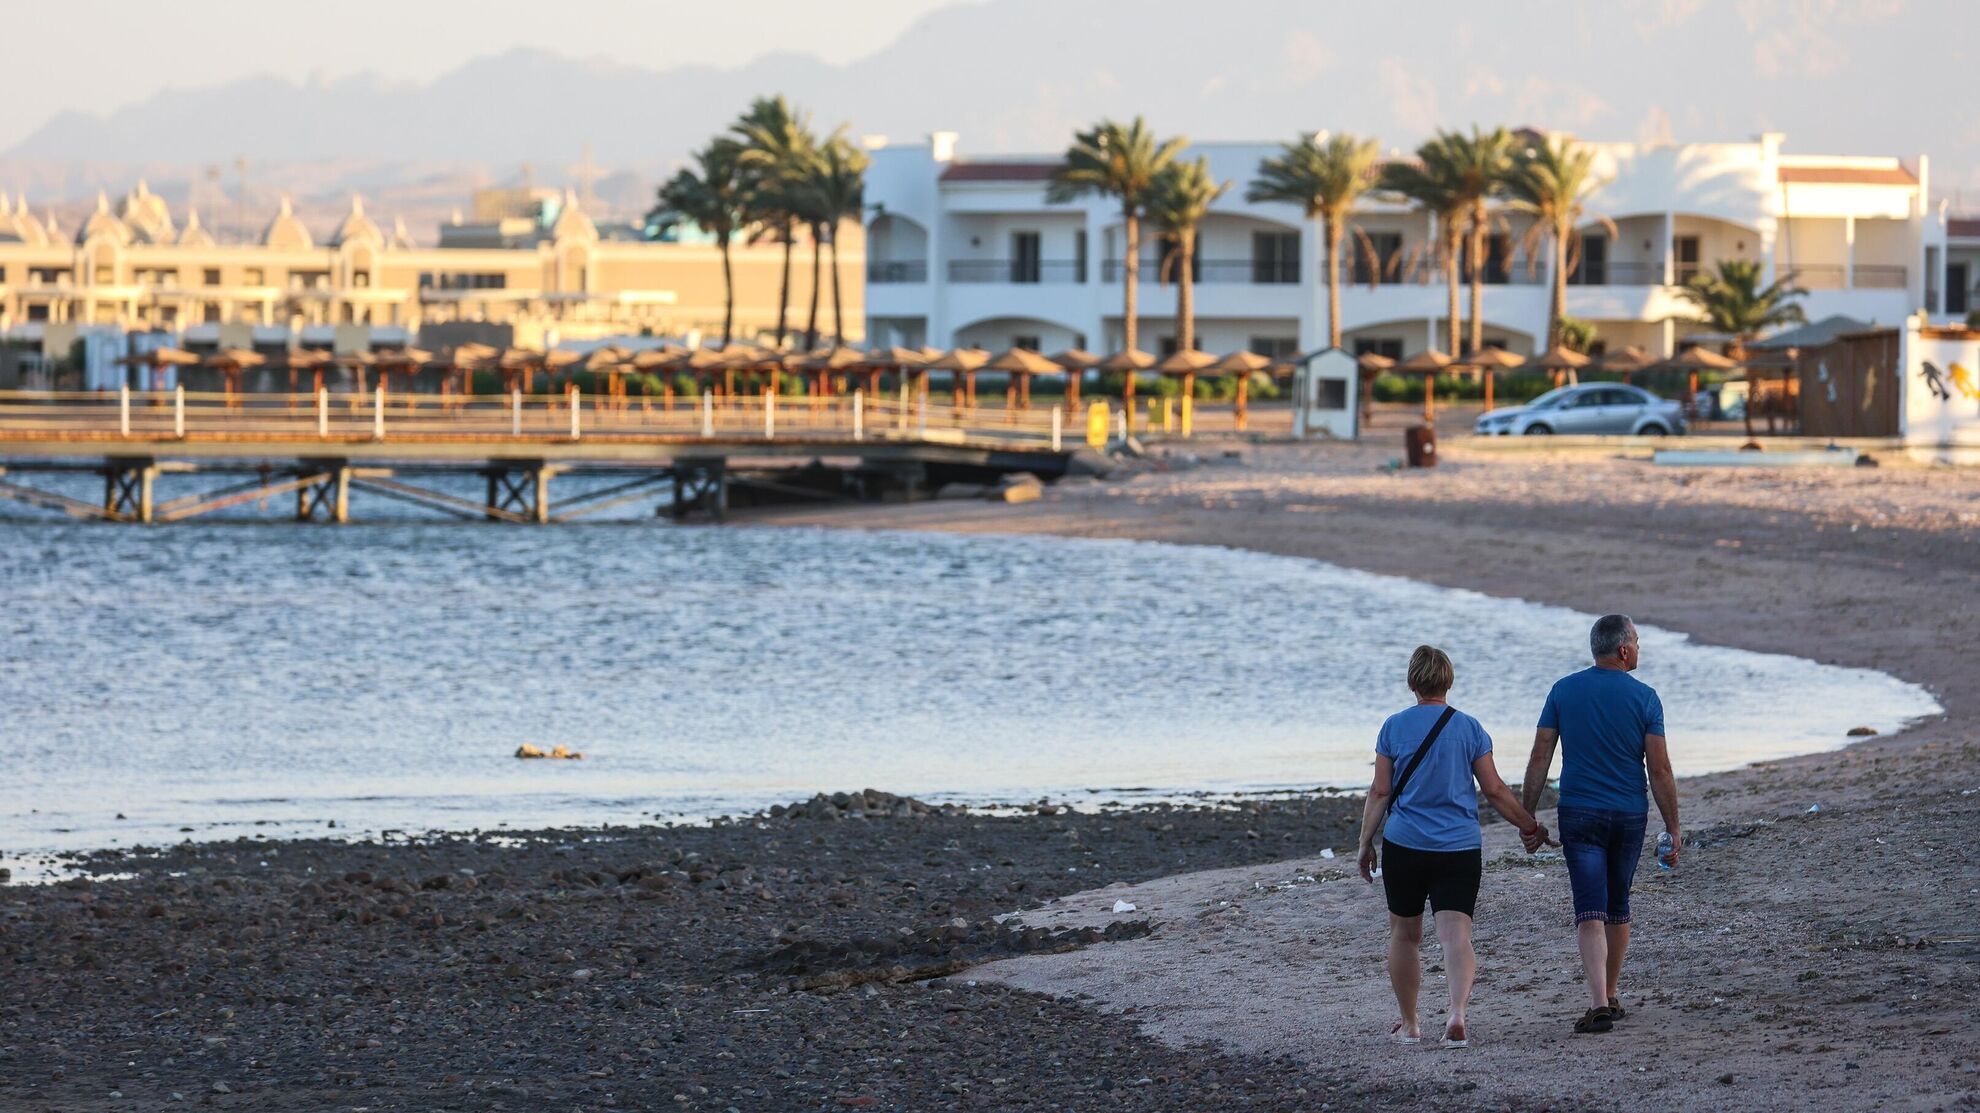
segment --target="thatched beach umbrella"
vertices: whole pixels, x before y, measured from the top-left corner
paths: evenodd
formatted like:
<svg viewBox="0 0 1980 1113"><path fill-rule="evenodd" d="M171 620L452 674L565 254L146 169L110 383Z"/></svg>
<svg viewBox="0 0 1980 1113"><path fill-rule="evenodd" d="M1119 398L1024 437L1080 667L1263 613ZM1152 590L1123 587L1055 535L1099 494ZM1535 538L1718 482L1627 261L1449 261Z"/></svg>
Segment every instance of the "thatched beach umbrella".
<svg viewBox="0 0 1980 1113"><path fill-rule="evenodd" d="M1254 374L1272 369L1276 364L1270 357L1246 350L1239 350L1220 358L1208 369L1211 374L1236 376L1235 410L1235 426L1241 432L1248 425L1248 399L1249 379ZM1185 393L1193 389L1194 374L1185 377Z"/></svg>
<svg viewBox="0 0 1980 1113"><path fill-rule="evenodd" d="M1099 355L1077 347L1071 347L1048 356L1050 360L1064 369L1067 377L1066 404L1069 411L1077 408L1079 404L1082 381L1086 371L1098 365L1101 360Z"/></svg>
<svg viewBox="0 0 1980 1113"><path fill-rule="evenodd" d="M1425 423L1434 423L1434 380L1437 375L1449 369L1455 361L1451 356L1435 348L1429 348L1406 359L1395 367L1396 371L1406 374L1422 374L1425 382L1424 419Z"/></svg>
<svg viewBox="0 0 1980 1113"><path fill-rule="evenodd" d="M1182 396L1193 398L1193 390L1197 374L1219 366L1219 357L1194 349L1180 349L1161 360L1154 366L1154 370L1165 376L1174 376L1182 379ZM1262 365L1269 366L1269 361L1264 361Z"/></svg>
<svg viewBox="0 0 1980 1113"><path fill-rule="evenodd" d="M297 394L299 383L298 378L300 371L313 371L313 394L321 390L323 368L333 362L332 354L321 349L290 349L283 358L288 373L289 391L291 395Z"/></svg>
<svg viewBox="0 0 1980 1113"><path fill-rule="evenodd" d="M801 369L812 376L813 391L821 396L832 394L830 376L836 372L843 372L868 364L868 357L856 348L841 346L828 349L819 354L814 354L801 361L799 365Z"/></svg>
<svg viewBox="0 0 1980 1113"><path fill-rule="evenodd" d="M149 390L156 391L162 389L159 378L163 368L169 366L197 366L202 359L196 354L173 347L159 347L121 359L116 362L127 366L148 368L151 372Z"/></svg>
<svg viewBox="0 0 1980 1113"><path fill-rule="evenodd" d="M222 373L225 385L225 393L230 397L239 392L242 372L247 368L264 366L267 358L251 350L234 348L220 350L209 355L202 361L204 366L216 369Z"/></svg>
<svg viewBox="0 0 1980 1113"><path fill-rule="evenodd" d="M424 367L435 360L434 354L426 350L410 347L375 351L373 365L379 369L380 383L390 389L390 374L397 369L406 376L406 391L410 393L414 377ZM495 354L493 350L480 345L473 345L490 355ZM456 349L453 359L460 359L460 349Z"/></svg>
<svg viewBox="0 0 1980 1113"><path fill-rule="evenodd" d="M1564 377L1571 377L1578 382L1578 371L1592 363L1591 356L1557 345L1528 361L1527 367L1551 372L1554 386L1559 388Z"/></svg>
<svg viewBox="0 0 1980 1113"><path fill-rule="evenodd" d="M1383 373L1391 370L1396 366L1397 360L1374 352L1366 352L1356 356L1358 386L1364 425L1371 424L1373 415L1369 405L1372 400L1372 382Z"/></svg>
<svg viewBox="0 0 1980 1113"><path fill-rule="evenodd" d="M988 360L984 365L984 369L1008 374L1006 410L1028 409L1031 395L1030 380L1033 375L1058 373L1063 369L1056 363L1035 351L1013 347Z"/></svg>
<svg viewBox="0 0 1980 1113"><path fill-rule="evenodd" d="M1702 346L1693 346L1657 366L1664 369L1681 370L1687 372L1688 398L1695 398L1698 392L1699 373L1704 370L1725 371L1741 366L1741 362L1715 352ZM1782 354L1787 355L1786 366L1792 368L1794 361L1791 352ZM1745 365L1749 367L1755 366L1750 359Z"/></svg>
<svg viewBox="0 0 1980 1113"><path fill-rule="evenodd" d="M1622 374L1626 379L1655 365L1657 361L1639 346L1631 345L1618 350L1605 353L1597 364L1598 369L1606 372Z"/></svg>
<svg viewBox="0 0 1980 1113"><path fill-rule="evenodd" d="M1125 373L1123 404L1127 414L1127 431L1132 434L1134 427L1134 409L1133 405L1137 376L1139 372L1152 368L1156 361L1150 354L1134 349L1116 352L1105 357L1094 366L1104 372L1119 371Z"/></svg>
<svg viewBox="0 0 1980 1113"><path fill-rule="evenodd" d="M949 371L952 375L952 379L955 407L959 412L967 406L973 408L975 404L975 374L990 358L989 353L977 348L956 348L927 363L928 369Z"/></svg>
<svg viewBox="0 0 1980 1113"><path fill-rule="evenodd" d="M1495 378L1498 370L1518 368L1527 362L1526 358L1502 348L1486 347L1458 361L1459 365L1478 369L1482 372L1484 380L1484 406L1488 411L1493 407Z"/></svg>

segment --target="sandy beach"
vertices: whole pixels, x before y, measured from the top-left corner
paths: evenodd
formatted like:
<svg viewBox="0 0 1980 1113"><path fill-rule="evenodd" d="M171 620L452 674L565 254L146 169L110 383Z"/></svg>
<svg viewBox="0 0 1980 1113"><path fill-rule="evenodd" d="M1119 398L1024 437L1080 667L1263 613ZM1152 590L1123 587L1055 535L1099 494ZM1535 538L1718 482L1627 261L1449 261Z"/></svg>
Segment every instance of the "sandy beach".
<svg viewBox="0 0 1980 1113"><path fill-rule="evenodd" d="M1677 471L1593 454L1484 452L1451 441L1437 470L1382 472L1393 448L1200 442L1098 481L1071 482L1026 505L952 501L768 515L765 524L1051 534L1231 545L1635 618L1706 641L1887 671L1930 688L1946 713L1892 737L1680 784L1690 852L1677 873L1641 872L1623 1026L1605 1037L1567 1035L1582 999L1561 862L1526 859L1502 823L1489 828L1470 1051L1403 1050L1385 1042L1384 907L1347 860L1359 807L1354 798L1318 793L1224 809L1166 808L1098 814L929 812L899 800L847 798L711 826L374 841L241 842L99 855L70 883L5 889L0 941L11 975L0 1005L0 1108L157 1109L175 1100L235 1109L1058 1109L1651 1108L1971 1108L1980 1089L1980 1040L1965 1017L1980 980L1980 753L1975 747L1980 702L1962 636L1980 627L1980 475L1897 467L1786 473ZM1499 767L1516 780L1530 738L1499 738ZM1820 692L1754 692L1756 701L1819 700Z"/></svg>
<svg viewBox="0 0 1980 1113"><path fill-rule="evenodd" d="M937 503L864 516L865 524L890 528L1018 531L1240 546L1599 612L1617 610L1708 642L1884 670L1929 687L1947 712L1893 737L1682 783L1682 815L1694 849L1677 873L1640 872L1637 931L1623 985L1631 1015L1615 1035L1570 1039L1567 1022L1583 1005L1563 863L1527 859L1504 824L1487 832L1488 877L1478 923L1481 969L1470 1052L1400 1054L1380 1038L1393 1009L1382 964L1384 906L1345 860L1298 856L1265 867L1196 874L1069 897L1024 915L1024 923L1060 927L1103 920L1116 899L1136 903L1157 929L1146 939L989 965L974 976L1053 995L1082 994L1099 1009L1130 1010L1148 1032L1180 1046L1213 1034L1218 1047L1247 1055L1289 1055L1358 1077L1441 1082L1460 1106L1832 1108L1970 1108L1980 1090L1980 1042L1964 1019L1980 979L1980 874L1971 843L1980 826L1979 692L1960 644L1980 625L1980 475L1898 467L1810 471L1679 471L1595 453L1468 450L1456 441L1436 470L1386 474L1384 447L1191 446L1197 460L1161 461L1123 480L1075 486L1019 507ZM1499 739L1500 770L1517 780L1531 737ZM1754 692L1760 700L1820 699L1820 693Z"/></svg>

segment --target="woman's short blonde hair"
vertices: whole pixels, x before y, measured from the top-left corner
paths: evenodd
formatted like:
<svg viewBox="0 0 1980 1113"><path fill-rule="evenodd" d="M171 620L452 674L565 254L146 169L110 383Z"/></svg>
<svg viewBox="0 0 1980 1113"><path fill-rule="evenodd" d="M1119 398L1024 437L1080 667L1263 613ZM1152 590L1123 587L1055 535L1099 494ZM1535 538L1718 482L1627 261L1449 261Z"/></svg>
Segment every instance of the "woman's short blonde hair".
<svg viewBox="0 0 1980 1113"><path fill-rule="evenodd" d="M1449 692L1454 683L1454 668L1451 660L1445 651L1429 645L1421 645L1412 653L1407 674L1409 688L1420 695L1440 696Z"/></svg>

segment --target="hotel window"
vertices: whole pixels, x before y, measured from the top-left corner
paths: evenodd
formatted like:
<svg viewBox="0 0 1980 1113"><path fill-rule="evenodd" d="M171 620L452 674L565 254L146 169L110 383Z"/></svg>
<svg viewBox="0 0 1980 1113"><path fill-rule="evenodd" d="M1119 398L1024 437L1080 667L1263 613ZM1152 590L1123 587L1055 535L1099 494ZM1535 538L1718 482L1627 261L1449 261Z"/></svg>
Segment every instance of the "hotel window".
<svg viewBox="0 0 1980 1113"><path fill-rule="evenodd" d="M1074 239L1074 282L1083 283L1087 282L1088 258L1088 232L1084 229L1075 230Z"/></svg>
<svg viewBox="0 0 1980 1113"><path fill-rule="evenodd" d="M1252 280L1254 284L1297 284L1299 280L1299 233L1253 232Z"/></svg>
<svg viewBox="0 0 1980 1113"><path fill-rule="evenodd" d="M111 284L114 280L114 268L110 266L99 265L94 268L94 282L98 284Z"/></svg>
<svg viewBox="0 0 1980 1113"><path fill-rule="evenodd" d="M1036 335L1018 335L1013 338L1013 347L1034 352L1041 350L1041 338Z"/></svg>
<svg viewBox="0 0 1980 1113"><path fill-rule="evenodd" d="M1359 338L1354 341L1353 348L1356 356L1372 354L1380 355L1393 360L1400 360L1403 356L1403 340L1392 338Z"/></svg>
<svg viewBox="0 0 1980 1113"><path fill-rule="evenodd" d="M1036 231L1020 231L1012 233L1009 281L1013 283L1033 284L1041 282L1041 234Z"/></svg>
<svg viewBox="0 0 1980 1113"><path fill-rule="evenodd" d="M263 268L248 268L244 270L243 285L257 287L265 284L265 276Z"/></svg>
<svg viewBox="0 0 1980 1113"><path fill-rule="evenodd" d="M223 319L221 305L217 302L208 301L203 304L202 322L217 323Z"/></svg>
<svg viewBox="0 0 1980 1113"><path fill-rule="evenodd" d="M1699 237L1695 235L1673 237L1673 257L1675 268L1673 281L1680 285L1686 284L1699 273L1700 253L1700 244Z"/></svg>
<svg viewBox="0 0 1980 1113"><path fill-rule="evenodd" d="M0 265L0 283L4 283L6 280L6 268L4 265Z"/></svg>
<svg viewBox="0 0 1980 1113"><path fill-rule="evenodd" d="M1299 355L1299 344L1297 336L1251 336L1248 343L1249 350L1277 361L1291 360Z"/></svg>
<svg viewBox="0 0 1980 1113"><path fill-rule="evenodd" d="M1351 284L1364 285L1377 282L1392 283L1400 280L1399 268L1402 251L1402 237L1400 233L1369 233L1364 244L1355 236L1353 247L1345 249L1352 261Z"/></svg>
<svg viewBox="0 0 1980 1113"><path fill-rule="evenodd" d="M1179 238L1169 234L1160 234L1157 240L1157 280L1163 284L1178 282L1181 276L1182 247ZM1193 282L1201 282L1202 256L1200 237L1195 249L1190 258L1190 276Z"/></svg>
<svg viewBox="0 0 1980 1113"><path fill-rule="evenodd" d="M1601 235L1586 235L1580 239L1580 258L1568 278L1569 284L1584 285L1607 285L1607 258L1608 238Z"/></svg>
<svg viewBox="0 0 1980 1113"><path fill-rule="evenodd" d="M217 286L221 284L221 270L218 268L204 268L203 273L203 283L207 286Z"/></svg>
<svg viewBox="0 0 1980 1113"><path fill-rule="evenodd" d="M371 277L368 271L360 270L353 272L353 286L361 288L368 288L371 284Z"/></svg>

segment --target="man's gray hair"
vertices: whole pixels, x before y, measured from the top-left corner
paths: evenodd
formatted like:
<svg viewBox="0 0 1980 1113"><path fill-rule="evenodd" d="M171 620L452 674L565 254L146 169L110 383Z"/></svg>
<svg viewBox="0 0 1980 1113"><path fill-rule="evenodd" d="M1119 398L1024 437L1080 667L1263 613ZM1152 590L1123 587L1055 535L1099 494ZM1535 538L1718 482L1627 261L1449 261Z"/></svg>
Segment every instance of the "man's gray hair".
<svg viewBox="0 0 1980 1113"><path fill-rule="evenodd" d="M1599 618L1592 627L1590 637L1592 656L1597 659L1614 658L1629 640L1634 628L1633 622L1629 616L1621 614L1608 614Z"/></svg>

